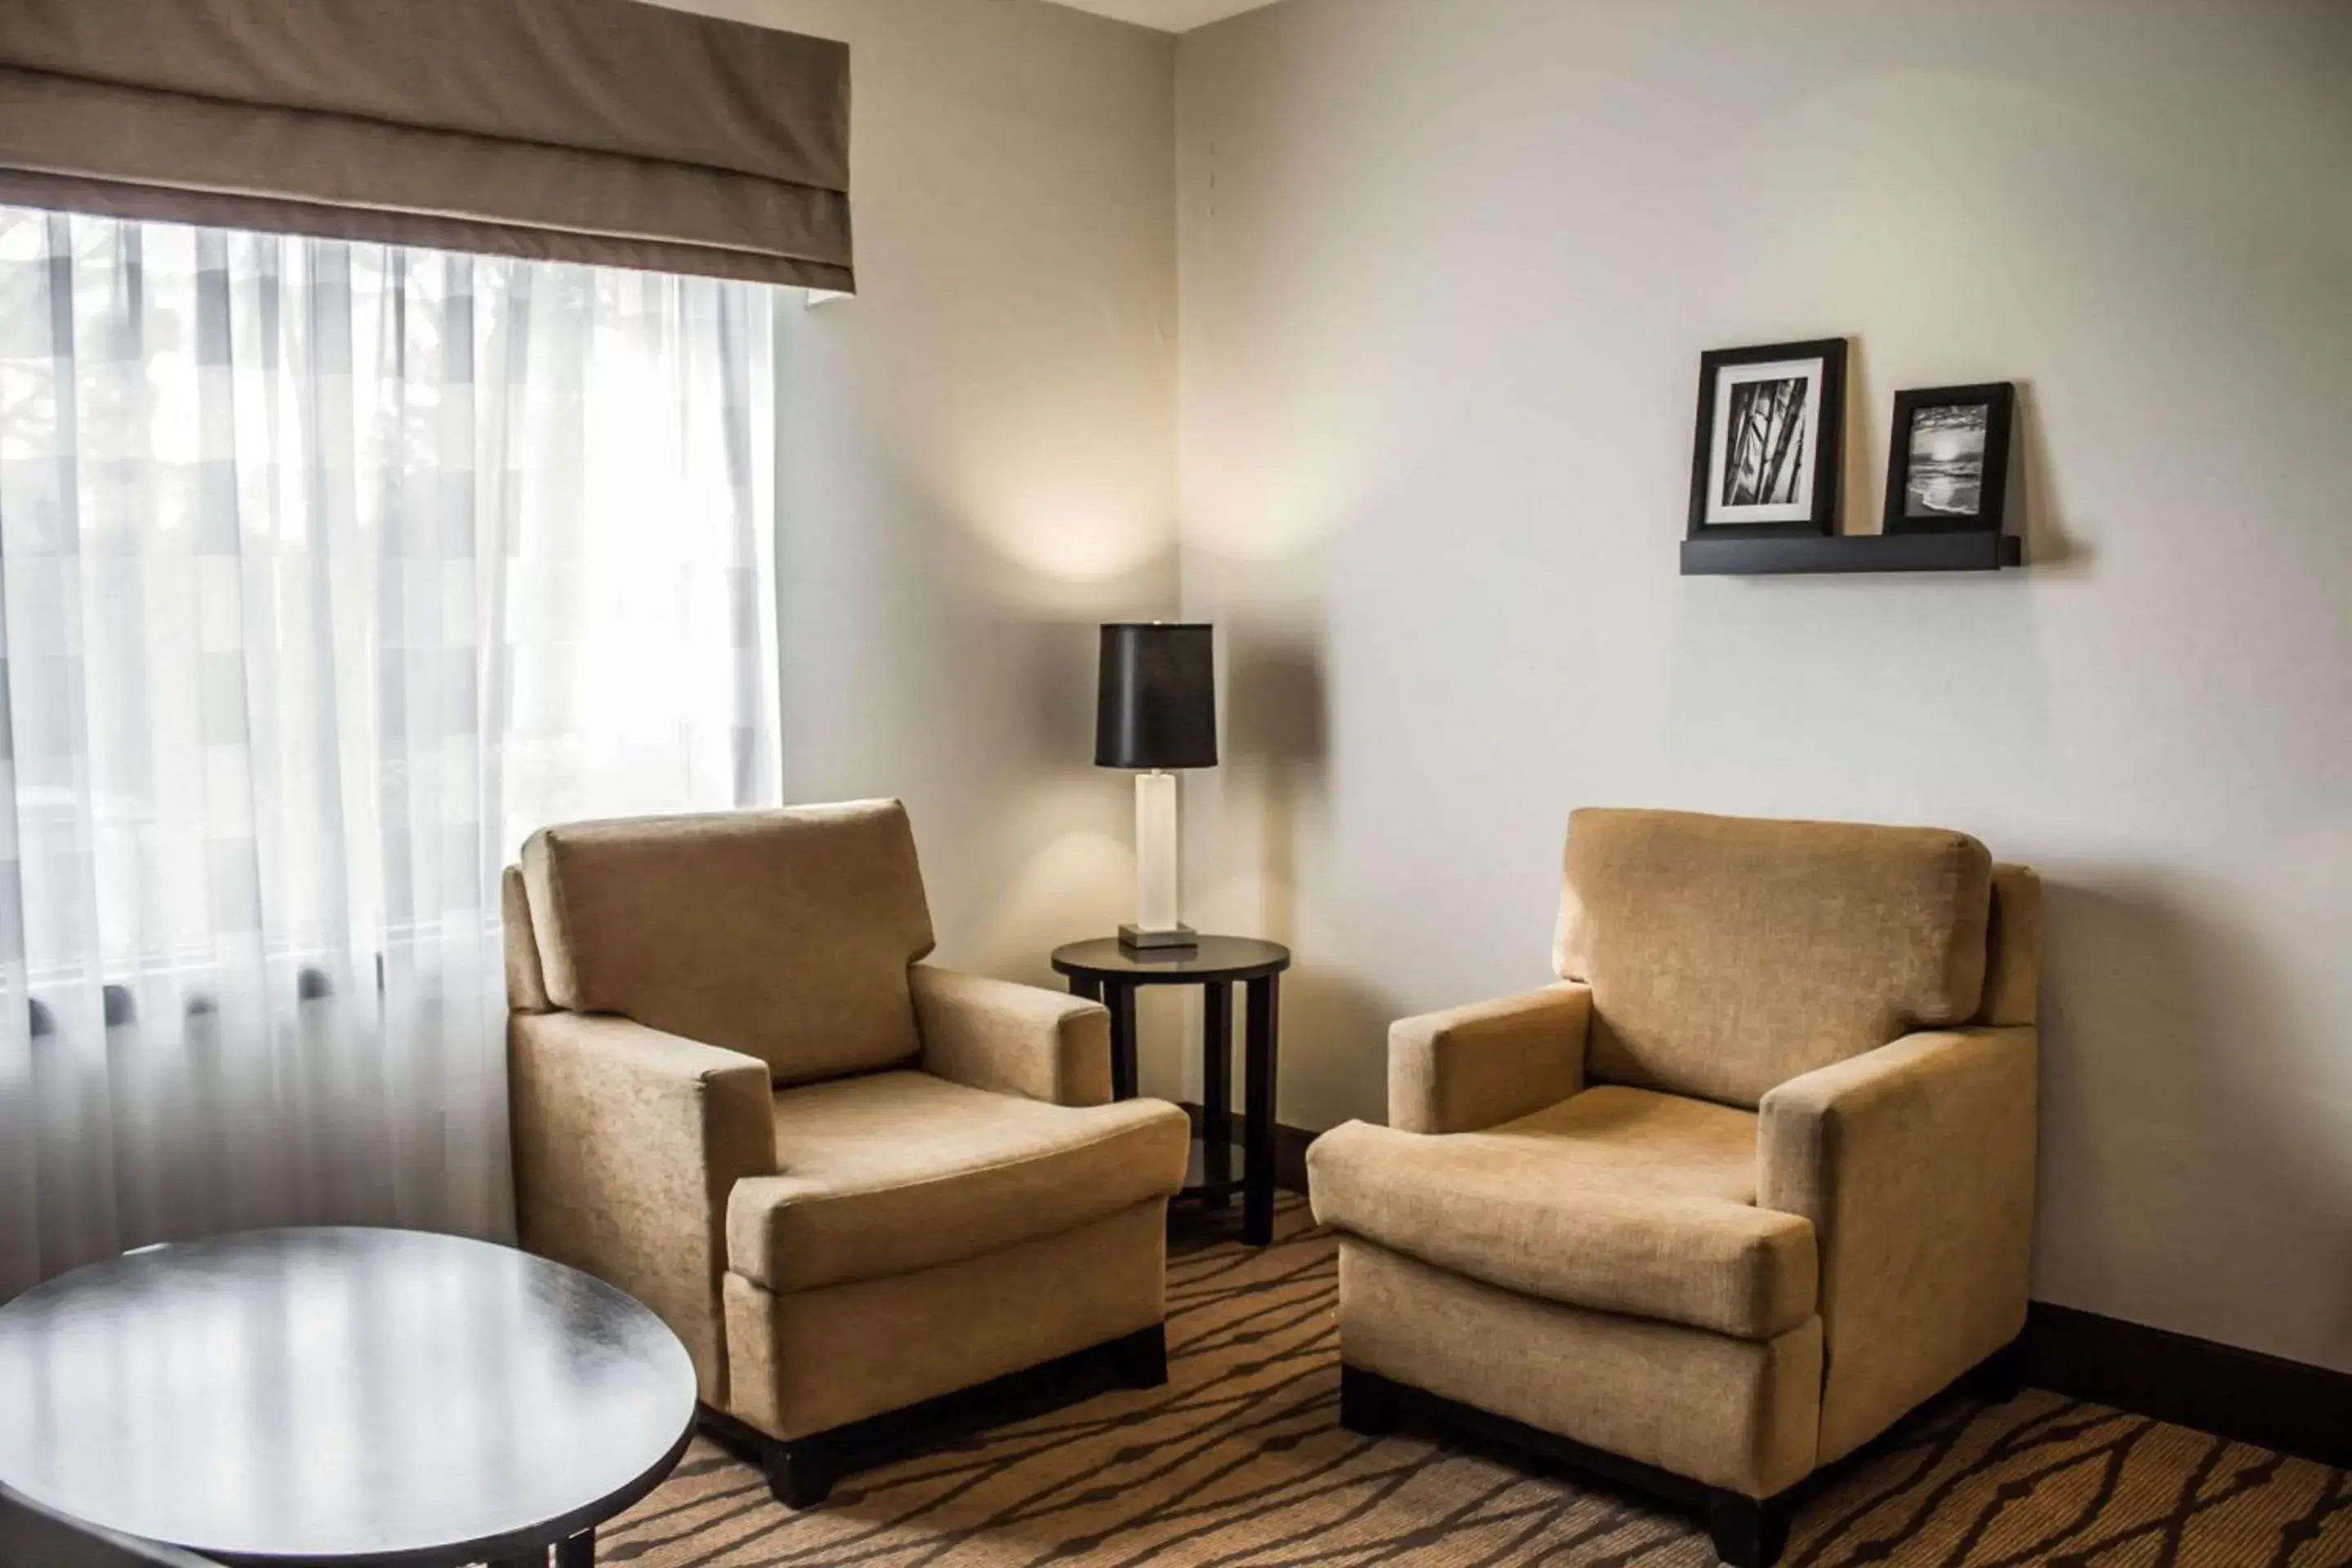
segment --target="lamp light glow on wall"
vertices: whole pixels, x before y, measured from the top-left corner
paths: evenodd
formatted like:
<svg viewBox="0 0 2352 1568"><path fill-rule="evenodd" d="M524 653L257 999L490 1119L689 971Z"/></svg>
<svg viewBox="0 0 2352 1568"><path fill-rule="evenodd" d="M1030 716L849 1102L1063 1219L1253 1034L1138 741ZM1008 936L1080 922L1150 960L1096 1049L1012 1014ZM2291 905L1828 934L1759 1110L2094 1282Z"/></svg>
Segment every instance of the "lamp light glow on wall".
<svg viewBox="0 0 2352 1568"><path fill-rule="evenodd" d="M1110 623L1101 626L1095 763L1098 766L1139 770L1136 778L1139 919L1119 928L1121 944L1139 951L1195 946L1197 935L1179 919L1178 861L1178 782L1171 770L1217 765L1217 731L1211 626L1205 623Z"/></svg>

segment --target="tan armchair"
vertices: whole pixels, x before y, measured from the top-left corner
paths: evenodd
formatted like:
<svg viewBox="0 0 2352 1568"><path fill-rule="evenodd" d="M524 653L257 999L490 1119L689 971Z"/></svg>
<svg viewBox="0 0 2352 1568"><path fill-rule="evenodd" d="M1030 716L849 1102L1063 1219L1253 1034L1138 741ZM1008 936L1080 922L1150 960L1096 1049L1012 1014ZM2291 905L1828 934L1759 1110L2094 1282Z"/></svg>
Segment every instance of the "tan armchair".
<svg viewBox="0 0 2352 1568"><path fill-rule="evenodd" d="M1793 1488L2011 1343L2024 1326L2034 1182L2038 879L1958 832L1591 809L1572 816L1551 988L1396 1024L1390 1038L1390 1127L1349 1123L1320 1137L1307 1153L1315 1214L1339 1233L1343 1422L1378 1431L1405 1405L1427 1406L1706 1509L1719 1556L1744 1568L1778 1558Z"/></svg>
<svg viewBox="0 0 2352 1568"><path fill-rule="evenodd" d="M1182 1111L1157 1100L1111 1101L1107 1013L1096 1003L923 964L933 941L910 828L898 803L580 824L535 834L506 879L514 1172L522 1245L611 1281L655 1309L687 1343L713 1425L761 1450L777 1497L796 1508L821 1500L839 1471L909 1426L909 1408L1013 1373L1098 1348L1137 1385L1164 1382L1164 1214L1185 1170L1191 1135Z"/></svg>

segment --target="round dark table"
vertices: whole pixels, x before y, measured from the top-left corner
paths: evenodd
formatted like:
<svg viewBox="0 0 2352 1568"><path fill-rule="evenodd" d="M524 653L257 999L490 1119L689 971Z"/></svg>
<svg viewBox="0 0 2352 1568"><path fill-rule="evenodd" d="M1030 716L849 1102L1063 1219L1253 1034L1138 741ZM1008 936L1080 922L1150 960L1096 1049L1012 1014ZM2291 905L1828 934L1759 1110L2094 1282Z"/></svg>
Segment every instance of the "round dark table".
<svg viewBox="0 0 2352 1568"><path fill-rule="evenodd" d="M1203 1078L1202 1135L1196 1142L1198 1181L1187 1183L1186 1194L1220 1207L1230 1195L1232 984L1243 984L1246 997L1243 1230L1245 1242L1262 1247L1272 1240L1276 1177L1275 1092L1278 1043L1278 976L1291 964L1290 950L1279 943L1250 938L1202 934L1191 948L1131 949L1111 937L1065 944L1051 954L1052 968L1068 978L1072 993L1105 1003L1110 1014L1113 1097L1126 1100L1138 1094L1134 994L1145 984L1198 984L1203 987Z"/></svg>
<svg viewBox="0 0 2352 1568"><path fill-rule="evenodd" d="M388 1229L304 1228L250 1232L152 1247L68 1272L0 1307L0 1483L67 1517L234 1563L440 1568L476 1563L556 1564L582 1568L593 1562L594 1528L648 1493L674 1467L693 1432L698 1383L687 1351L661 1320L626 1295L577 1270L504 1247L445 1236Z"/></svg>

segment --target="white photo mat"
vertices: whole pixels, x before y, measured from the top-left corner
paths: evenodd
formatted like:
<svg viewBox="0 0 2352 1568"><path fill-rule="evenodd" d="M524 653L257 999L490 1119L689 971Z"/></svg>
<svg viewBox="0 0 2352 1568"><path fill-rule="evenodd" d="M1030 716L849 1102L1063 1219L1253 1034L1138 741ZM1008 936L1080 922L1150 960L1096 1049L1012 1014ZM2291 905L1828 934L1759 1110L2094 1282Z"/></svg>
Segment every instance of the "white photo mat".
<svg viewBox="0 0 2352 1568"><path fill-rule="evenodd" d="M1712 404L1712 426L1709 437L1706 522L1725 525L1800 522L1811 521L1813 511L1813 474L1821 431L1821 405L1826 365L1819 357L1717 367ZM1723 500L1733 389L1744 384L1783 380L1805 377L1806 389L1792 500L1783 502L1733 504Z"/></svg>

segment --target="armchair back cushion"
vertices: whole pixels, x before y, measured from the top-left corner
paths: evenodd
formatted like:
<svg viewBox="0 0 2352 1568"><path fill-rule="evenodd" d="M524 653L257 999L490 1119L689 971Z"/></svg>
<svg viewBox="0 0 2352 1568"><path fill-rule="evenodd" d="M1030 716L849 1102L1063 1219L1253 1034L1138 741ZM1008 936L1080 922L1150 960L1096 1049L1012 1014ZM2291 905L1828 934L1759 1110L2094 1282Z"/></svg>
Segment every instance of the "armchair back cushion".
<svg viewBox="0 0 2352 1568"><path fill-rule="evenodd" d="M903 1064L919 1049L907 967L932 949L933 934L908 821L897 801L586 823L540 830L523 847L522 873L545 997L558 1009L622 1015L647 1026L761 1058L778 1083L807 1081Z"/></svg>
<svg viewBox="0 0 2352 1568"><path fill-rule="evenodd" d="M1590 985L1594 1002L1586 1067L1590 1079L1666 1090L1753 1109L1774 1085L1882 1046L1914 1029L1959 1025L1978 1014L1986 979L1991 859L1976 838L1948 830L1727 817L1646 810L1580 809L1571 815L1554 961L1560 977Z"/></svg>

